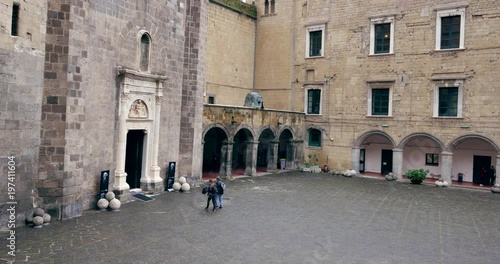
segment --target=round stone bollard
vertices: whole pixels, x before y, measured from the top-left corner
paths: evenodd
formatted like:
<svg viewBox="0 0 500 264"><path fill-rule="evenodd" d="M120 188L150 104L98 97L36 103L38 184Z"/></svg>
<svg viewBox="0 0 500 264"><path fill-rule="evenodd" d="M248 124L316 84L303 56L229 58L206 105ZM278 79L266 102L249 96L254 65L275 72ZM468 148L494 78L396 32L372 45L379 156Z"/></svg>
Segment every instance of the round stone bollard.
<svg viewBox="0 0 500 264"><path fill-rule="evenodd" d="M103 198L101 198L97 203L98 208L102 211L105 211L109 205L109 201L107 199Z"/></svg>
<svg viewBox="0 0 500 264"><path fill-rule="evenodd" d="M51 215L50 215L47 213L45 213L42 218L43 218L43 225L49 225L51 220Z"/></svg>
<svg viewBox="0 0 500 264"><path fill-rule="evenodd" d="M439 187L443 187L443 182L442 182L438 180L438 181L435 182L436 186Z"/></svg>
<svg viewBox="0 0 500 264"><path fill-rule="evenodd" d="M45 213L45 211L41 208L35 208L33 214L34 216L38 216L42 217Z"/></svg>
<svg viewBox="0 0 500 264"><path fill-rule="evenodd" d="M494 193L500 193L500 184L496 183L498 184L496 184L492 187L491 188L491 192Z"/></svg>
<svg viewBox="0 0 500 264"><path fill-rule="evenodd" d="M44 223L43 217L41 216L35 216L33 220L34 226L35 224L34 228L41 228L43 223Z"/></svg>
<svg viewBox="0 0 500 264"><path fill-rule="evenodd" d="M449 184L447 181L443 181L443 187L448 187L449 185Z"/></svg>
<svg viewBox="0 0 500 264"><path fill-rule="evenodd" d="M121 204L120 200L119 200L115 198L113 199L109 202L109 208L114 211L118 211L121 206Z"/></svg>
<svg viewBox="0 0 500 264"><path fill-rule="evenodd" d="M187 182L186 178L182 176L182 177L179 178L179 182L181 185Z"/></svg>
<svg viewBox="0 0 500 264"><path fill-rule="evenodd" d="M115 194L112 192L108 192L105 196L105 198L109 201L113 200L115 198Z"/></svg>
<svg viewBox="0 0 500 264"><path fill-rule="evenodd" d="M184 192L186 192L190 190L190 186L189 183L183 183L181 186L181 190Z"/></svg>
<svg viewBox="0 0 500 264"><path fill-rule="evenodd" d="M26 222L28 226L32 226L35 224L33 223L34 217L32 213L26 216Z"/></svg>
<svg viewBox="0 0 500 264"><path fill-rule="evenodd" d="M179 191L181 188L181 184L179 182L175 182L172 187L174 190L175 191Z"/></svg>

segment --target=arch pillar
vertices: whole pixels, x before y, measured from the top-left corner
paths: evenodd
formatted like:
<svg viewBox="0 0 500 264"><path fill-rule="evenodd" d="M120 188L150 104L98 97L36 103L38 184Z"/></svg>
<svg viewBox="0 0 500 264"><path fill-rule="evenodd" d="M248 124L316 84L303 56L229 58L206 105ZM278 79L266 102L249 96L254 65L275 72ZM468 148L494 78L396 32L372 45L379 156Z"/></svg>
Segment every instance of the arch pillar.
<svg viewBox="0 0 500 264"><path fill-rule="evenodd" d="M287 159L287 167L290 169L299 169L302 159L303 154L301 150L302 150L302 146L303 140L290 140L289 148L290 154L289 152L290 158L289 157L291 166L289 167L288 167L289 162Z"/></svg>
<svg viewBox="0 0 500 264"><path fill-rule="evenodd" d="M234 142L225 140L222 145L221 150L221 161L219 173L219 176L224 179L231 179L232 169L232 158L233 146Z"/></svg>
<svg viewBox="0 0 500 264"><path fill-rule="evenodd" d="M277 171L278 156L279 146L279 141L277 140L273 140L269 142L269 144L267 156L268 166L267 164L267 169L269 172L272 171Z"/></svg>
<svg viewBox="0 0 500 264"><path fill-rule="evenodd" d="M130 192L129 194L130 186L126 183L127 174L125 171L125 164L126 144L128 129L127 131L126 125L127 111L126 104L129 99L129 95L126 93L122 93L120 97L119 125L118 139L117 154L117 163L114 175L113 191L116 195L118 199L122 201L126 201L130 199Z"/></svg>
<svg viewBox="0 0 500 264"><path fill-rule="evenodd" d="M452 174L453 154L453 153L445 151L441 151L441 176L443 180L448 182L450 187L452 184L452 177L451 179Z"/></svg>
<svg viewBox="0 0 500 264"><path fill-rule="evenodd" d="M257 155L259 141L247 141L246 144L247 144L245 162L245 174L250 176L254 176L256 175Z"/></svg>
<svg viewBox="0 0 500 264"><path fill-rule="evenodd" d="M360 164L360 147L358 146L354 146L352 147L351 160L351 169L356 171L357 174L359 174Z"/></svg>
<svg viewBox="0 0 500 264"><path fill-rule="evenodd" d="M495 180L495 184L500 183L500 180L499 182L500 176L499 178L498 174L500 171L500 153L497 153L496 160L496 175L497 175Z"/></svg>
<svg viewBox="0 0 500 264"><path fill-rule="evenodd" d="M403 150L398 148L395 148L391 151L393 151L393 165L392 172L395 179L400 180L402 179L403 158Z"/></svg>

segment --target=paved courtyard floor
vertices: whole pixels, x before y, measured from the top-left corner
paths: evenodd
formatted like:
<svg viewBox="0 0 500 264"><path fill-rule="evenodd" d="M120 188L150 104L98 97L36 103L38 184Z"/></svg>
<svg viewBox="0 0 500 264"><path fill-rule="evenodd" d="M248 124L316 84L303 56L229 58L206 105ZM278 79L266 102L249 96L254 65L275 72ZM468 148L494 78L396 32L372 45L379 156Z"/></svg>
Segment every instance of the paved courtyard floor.
<svg viewBox="0 0 500 264"><path fill-rule="evenodd" d="M292 172L287 173L227 181L224 209L215 212L203 210L206 200L199 188L193 188L190 193L163 193L155 197L155 201L126 203L118 212L87 211L81 218L53 223L40 229L25 227L17 229L17 263L29 262L48 263L305 263L473 263L500 263L500 196L484 191L437 188L430 186L361 178L347 178L325 174L315 174ZM5 258L7 247L0 246L0 259ZM5 234L1 234L1 239L6 243Z"/></svg>

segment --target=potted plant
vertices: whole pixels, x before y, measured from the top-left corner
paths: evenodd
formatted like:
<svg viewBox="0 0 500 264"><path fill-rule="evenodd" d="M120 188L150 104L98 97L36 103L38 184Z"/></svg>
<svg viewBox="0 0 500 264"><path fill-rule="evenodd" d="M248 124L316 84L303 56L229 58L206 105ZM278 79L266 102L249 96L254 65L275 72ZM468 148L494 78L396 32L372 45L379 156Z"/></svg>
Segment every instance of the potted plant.
<svg viewBox="0 0 500 264"><path fill-rule="evenodd" d="M419 184L425 179L427 174L428 174L428 170L420 169L409 169L405 175L408 179L410 179L413 184Z"/></svg>
<svg viewBox="0 0 500 264"><path fill-rule="evenodd" d="M309 162L305 162L304 164L303 171L306 172L313 172L317 173L321 172L321 168L317 165L318 161L318 159L316 155L314 154L310 154L308 155L309 159Z"/></svg>

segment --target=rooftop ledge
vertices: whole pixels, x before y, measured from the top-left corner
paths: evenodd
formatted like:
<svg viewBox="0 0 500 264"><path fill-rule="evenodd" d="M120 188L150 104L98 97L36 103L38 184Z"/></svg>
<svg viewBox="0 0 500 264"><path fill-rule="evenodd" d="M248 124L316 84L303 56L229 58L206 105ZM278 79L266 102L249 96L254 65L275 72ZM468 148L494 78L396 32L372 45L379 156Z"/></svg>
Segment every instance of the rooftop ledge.
<svg viewBox="0 0 500 264"><path fill-rule="evenodd" d="M214 107L227 108L231 108L247 110L257 110L264 111L279 112L286 113L301 114L305 115L305 113L303 112L294 111L284 110L273 109L267 108L261 109L249 107L241 106L224 105L218 104L210 104L204 103L204 106L207 107Z"/></svg>

